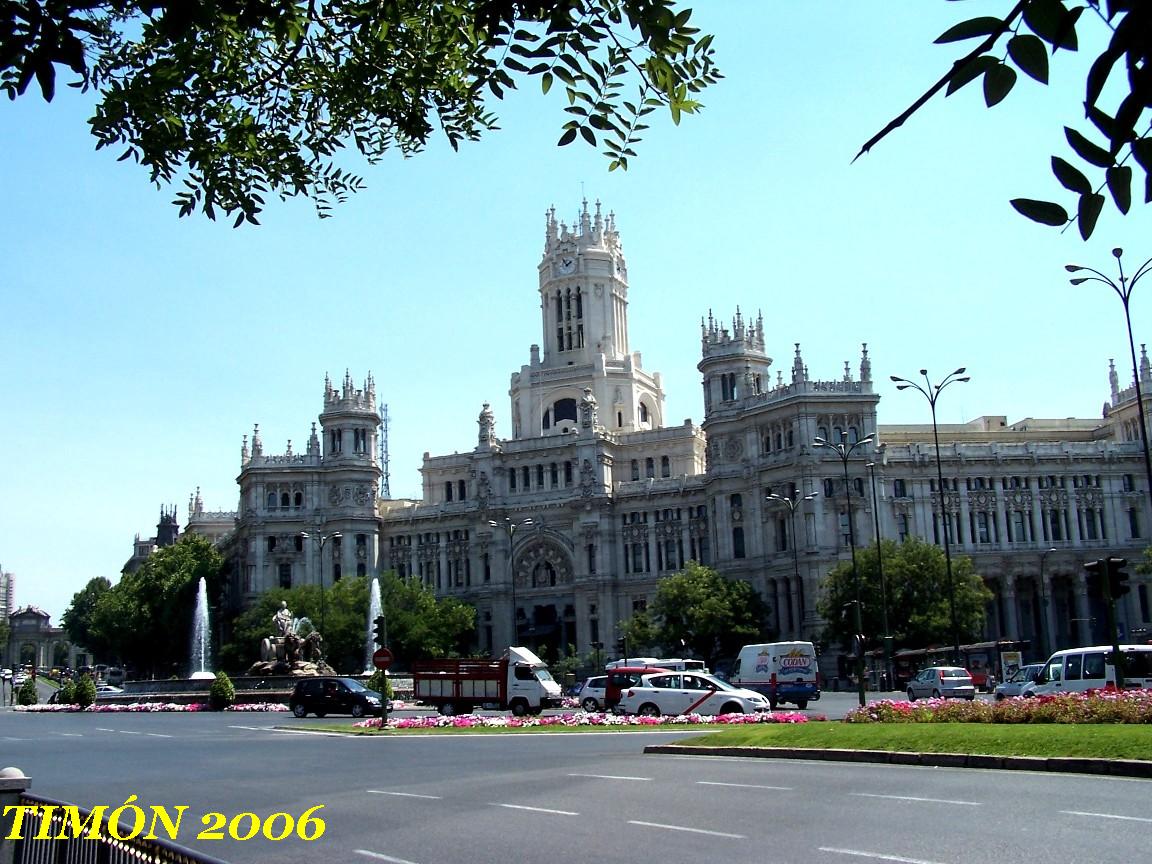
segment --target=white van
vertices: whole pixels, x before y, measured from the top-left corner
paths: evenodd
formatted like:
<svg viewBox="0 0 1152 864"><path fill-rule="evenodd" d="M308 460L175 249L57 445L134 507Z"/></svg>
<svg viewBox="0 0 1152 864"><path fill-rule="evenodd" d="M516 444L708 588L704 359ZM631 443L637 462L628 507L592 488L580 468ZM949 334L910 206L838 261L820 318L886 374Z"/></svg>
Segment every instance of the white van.
<svg viewBox="0 0 1152 864"><path fill-rule="evenodd" d="M1115 667L1107 661L1113 647L1105 645L1063 650L1055 652L1044 665L1035 683L1026 686L1020 694L1027 697L1069 692L1082 692L1116 685ZM1152 688L1152 645L1120 645L1120 649L1125 657L1124 688Z"/></svg>
<svg viewBox="0 0 1152 864"><path fill-rule="evenodd" d="M815 646L810 642L792 641L748 645L742 646L729 678L730 683L734 686L759 692L768 698L771 708L775 709L779 703L790 702L803 710L810 702L820 699L819 676Z"/></svg>

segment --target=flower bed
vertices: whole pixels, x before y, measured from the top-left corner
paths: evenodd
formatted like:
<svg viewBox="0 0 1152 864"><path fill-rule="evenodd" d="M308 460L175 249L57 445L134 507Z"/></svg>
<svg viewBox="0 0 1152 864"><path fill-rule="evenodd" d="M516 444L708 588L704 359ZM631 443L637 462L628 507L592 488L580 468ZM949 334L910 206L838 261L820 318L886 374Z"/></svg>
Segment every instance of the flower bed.
<svg viewBox="0 0 1152 864"><path fill-rule="evenodd" d="M1098 723L1152 723L1152 691L1110 689L1030 698L1016 697L993 703L978 701L931 699L914 702L887 700L871 703L848 714L844 720L849 723L922 723L945 722L1019 724L1036 723L1085 724Z"/></svg>
<svg viewBox="0 0 1152 864"><path fill-rule="evenodd" d="M85 709L75 705L43 704L15 707L17 711L37 713L118 713L199 712L212 710L208 703L192 703L186 704L150 702L124 704L94 704ZM241 712L284 712L289 710L286 705L279 703L252 703L233 705L225 708L224 711Z"/></svg>
<svg viewBox="0 0 1152 864"><path fill-rule="evenodd" d="M819 715L811 716L794 712L766 712L754 714L726 714L717 716L693 714L672 716L646 717L600 713L573 712L560 715L519 717L511 716L484 716L472 714L452 716L433 715L389 720L384 729L499 728L622 727L690 726L716 724L802 723L826 719ZM372 729L383 727L382 718L372 718L352 724L357 728Z"/></svg>

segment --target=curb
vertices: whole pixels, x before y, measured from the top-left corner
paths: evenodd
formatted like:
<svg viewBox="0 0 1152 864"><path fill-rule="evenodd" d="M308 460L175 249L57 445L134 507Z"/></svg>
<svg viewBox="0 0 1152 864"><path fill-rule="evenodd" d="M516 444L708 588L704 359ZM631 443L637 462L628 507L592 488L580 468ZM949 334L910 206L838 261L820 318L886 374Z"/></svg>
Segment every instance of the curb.
<svg viewBox="0 0 1152 864"><path fill-rule="evenodd" d="M775 747L715 747L669 744L645 745L644 754L683 755L698 755L870 763L919 766L1074 773L1152 779L1152 761L1099 759L1075 757L1043 757L1001 756L981 754L926 753L890 751Z"/></svg>

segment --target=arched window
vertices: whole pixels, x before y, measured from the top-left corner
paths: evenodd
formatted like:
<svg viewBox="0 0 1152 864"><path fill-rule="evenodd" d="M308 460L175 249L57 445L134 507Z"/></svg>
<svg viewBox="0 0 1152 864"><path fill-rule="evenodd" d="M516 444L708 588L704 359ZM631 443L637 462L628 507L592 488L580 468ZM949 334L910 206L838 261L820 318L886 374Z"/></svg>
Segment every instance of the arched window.
<svg viewBox="0 0 1152 864"><path fill-rule="evenodd" d="M655 465L653 457L646 457L645 462L645 474L646 478L653 479L655 476Z"/></svg>
<svg viewBox="0 0 1152 864"><path fill-rule="evenodd" d="M639 416L640 422L645 423L649 422L649 413L647 405L643 402L640 402L639 407Z"/></svg>
<svg viewBox="0 0 1152 864"><path fill-rule="evenodd" d="M742 508L742 495L738 493L735 493L730 496L730 508L735 511Z"/></svg>
<svg viewBox="0 0 1152 864"><path fill-rule="evenodd" d="M744 538L744 529L740 526L732 528L733 548L733 557L737 559L741 559L746 558Z"/></svg>
<svg viewBox="0 0 1152 864"><path fill-rule="evenodd" d="M827 427L820 425L817 430L817 437L818 437L826 441L830 440L829 439Z"/></svg>
<svg viewBox="0 0 1152 864"><path fill-rule="evenodd" d="M850 426L848 432L848 439L850 444L856 444L859 438L857 427L853 426Z"/></svg>
<svg viewBox="0 0 1152 864"><path fill-rule="evenodd" d="M269 492L267 496L267 505L268 509L276 509L277 500L275 492Z"/></svg>
<svg viewBox="0 0 1152 864"><path fill-rule="evenodd" d="M670 477L670 461L669 456L665 455L661 457L661 477Z"/></svg>
<svg viewBox="0 0 1152 864"><path fill-rule="evenodd" d="M303 506L303 494L300 490L294 493L294 497L293 501L294 507L299 508Z"/></svg>
<svg viewBox="0 0 1152 864"><path fill-rule="evenodd" d="M281 493L280 500L280 507L287 509L290 505L290 497L289 492L285 491Z"/></svg>

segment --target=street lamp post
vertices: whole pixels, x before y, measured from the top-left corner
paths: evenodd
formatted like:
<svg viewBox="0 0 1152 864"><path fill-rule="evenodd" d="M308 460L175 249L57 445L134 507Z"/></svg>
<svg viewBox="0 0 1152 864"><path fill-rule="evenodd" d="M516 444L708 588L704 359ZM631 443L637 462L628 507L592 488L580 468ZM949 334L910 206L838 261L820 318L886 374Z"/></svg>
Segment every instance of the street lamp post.
<svg viewBox="0 0 1152 864"><path fill-rule="evenodd" d="M1139 370L1136 357L1130 312L1130 299L1136 283L1145 275L1152 271L1152 258L1144 262L1131 277L1125 276L1121 259L1123 252L1122 248L1113 248L1112 253L1116 259L1119 273L1118 283L1097 270L1079 265L1069 264L1064 268L1071 273L1085 271L1095 275L1070 279L1071 284L1076 285L1091 281L1100 282L1109 286L1121 300L1124 310L1133 373L1142 443L1143 454L1148 484L1148 493L1152 501L1152 455L1149 448L1149 440Z"/></svg>
<svg viewBox="0 0 1152 864"><path fill-rule="evenodd" d="M891 655L892 639L889 629L886 582L883 566L881 538L876 479L875 474L876 462L870 461L866 466L869 470L871 482L875 534L877 549L877 566L880 579L881 591L882 625L883 631L882 635L884 656L884 673L887 683L888 689L891 689L892 675L892 659Z"/></svg>
<svg viewBox="0 0 1152 864"><path fill-rule="evenodd" d="M847 432L842 432L840 444L833 444L819 437L814 439L814 446L830 449L839 457L843 464L848 529L855 597L854 604L854 624L857 640L863 637L862 602L856 557L848 465L852 453L858 448L871 443L874 436L869 435L849 445ZM864 671L863 645L855 646L859 704L862 708L866 703Z"/></svg>
<svg viewBox="0 0 1152 864"><path fill-rule="evenodd" d="M948 375L937 384L933 385L928 376L927 370L921 368L920 375L924 377L926 386L895 376L890 376L891 381L896 382L898 391L911 388L916 390L928 400L930 406L935 447L938 487L946 563L946 573L951 626L953 638L953 663L960 664L959 625L957 615L950 548L951 518L948 509L943 480L936 409L936 403L942 390L951 384L959 382L968 382L971 377L964 375L965 367L960 367Z"/></svg>
<svg viewBox="0 0 1152 864"><path fill-rule="evenodd" d="M327 535L316 535L319 553L318 572L321 605L320 612L320 634L324 637L326 620L326 594L323 573L324 553L324 546L330 539L338 539L342 537L342 532L334 532ZM307 538L313 536L306 532L301 532L299 536Z"/></svg>
<svg viewBox="0 0 1152 864"><path fill-rule="evenodd" d="M805 501L813 500L819 494L814 492L800 497L797 489L791 498L777 494L769 494L765 499L783 504L788 508L790 520L791 540L795 584L800 593L799 597L804 597L800 586L800 577L798 559L798 546L795 520L796 510L799 504ZM803 618L803 602L799 611L801 619ZM797 631L799 632L802 620L797 622Z"/></svg>
<svg viewBox="0 0 1152 864"><path fill-rule="evenodd" d="M488 523L491 527L504 529L508 539L508 547L507 568L511 591L511 615L512 621L511 631L513 644L518 645L520 641L515 579L515 575L513 567L513 539L515 531L519 528L534 525L534 520L530 517L517 522L510 517L506 516L501 520L489 520Z"/></svg>

